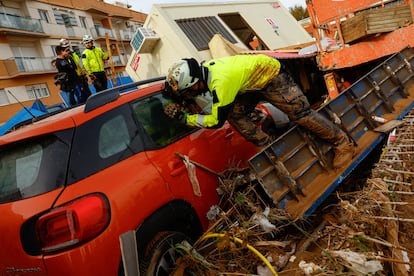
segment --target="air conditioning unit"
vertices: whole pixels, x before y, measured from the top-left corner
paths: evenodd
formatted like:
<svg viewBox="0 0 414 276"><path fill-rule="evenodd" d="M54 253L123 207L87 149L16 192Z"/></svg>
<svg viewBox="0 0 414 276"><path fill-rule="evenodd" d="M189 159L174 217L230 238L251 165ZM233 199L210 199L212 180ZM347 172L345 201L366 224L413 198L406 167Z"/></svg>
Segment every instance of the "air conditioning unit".
<svg viewBox="0 0 414 276"><path fill-rule="evenodd" d="M139 27L133 36L133 37L130 43L132 48L137 52L142 53L151 53L159 40L160 39L158 35L151 29L143 27Z"/></svg>

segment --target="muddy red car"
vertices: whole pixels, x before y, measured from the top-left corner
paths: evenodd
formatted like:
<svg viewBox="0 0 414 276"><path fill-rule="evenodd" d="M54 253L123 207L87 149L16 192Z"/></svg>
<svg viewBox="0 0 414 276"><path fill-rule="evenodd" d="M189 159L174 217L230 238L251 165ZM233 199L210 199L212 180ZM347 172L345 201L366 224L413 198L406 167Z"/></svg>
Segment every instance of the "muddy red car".
<svg viewBox="0 0 414 276"><path fill-rule="evenodd" d="M153 275L168 275L162 260L168 252L170 244L185 239L192 240L202 233L208 224L206 214L211 206L218 202L217 190L218 176L197 168L197 176L200 186L201 196L195 194L189 179L185 165L175 153L180 153L218 172L223 171L231 164L246 165L246 161L255 151L254 146L246 141L227 124L219 129L193 129L168 119L163 112L163 107L169 100L165 95L162 77L112 89L91 96L85 105L79 106L42 118L0 137L0 210L2 217L0 224L0 275L123 275L123 269L119 236L130 230L135 230L141 272ZM120 93L124 88L130 91ZM135 86L140 88L131 90Z"/></svg>

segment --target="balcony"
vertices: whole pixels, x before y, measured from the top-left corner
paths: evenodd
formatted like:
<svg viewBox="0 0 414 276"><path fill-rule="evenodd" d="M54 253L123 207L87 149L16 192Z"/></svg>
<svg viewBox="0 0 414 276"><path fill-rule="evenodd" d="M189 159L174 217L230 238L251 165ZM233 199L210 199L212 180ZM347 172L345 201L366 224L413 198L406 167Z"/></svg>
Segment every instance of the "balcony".
<svg viewBox="0 0 414 276"><path fill-rule="evenodd" d="M112 59L114 66L124 66L126 64L121 56L114 55L113 57L112 55Z"/></svg>
<svg viewBox="0 0 414 276"><path fill-rule="evenodd" d="M105 37L105 34L108 34L108 37L112 39L115 39L114 33L113 33L112 29L104 28L99 26L95 26L95 28L92 28L92 35L97 38L98 37Z"/></svg>
<svg viewBox="0 0 414 276"><path fill-rule="evenodd" d="M120 30L120 35L122 40L125 40L130 41L132 38L134 34L134 32L130 31Z"/></svg>
<svg viewBox="0 0 414 276"><path fill-rule="evenodd" d="M39 33L44 33L43 29L41 25L40 20L32 19L25 18L13 15L3 14L5 13L0 13L0 28L14 29L24 31Z"/></svg>
<svg viewBox="0 0 414 276"><path fill-rule="evenodd" d="M39 57L14 57L4 60L0 60L0 76L14 76L25 73L41 73L55 71L57 70L51 65L51 58Z"/></svg>

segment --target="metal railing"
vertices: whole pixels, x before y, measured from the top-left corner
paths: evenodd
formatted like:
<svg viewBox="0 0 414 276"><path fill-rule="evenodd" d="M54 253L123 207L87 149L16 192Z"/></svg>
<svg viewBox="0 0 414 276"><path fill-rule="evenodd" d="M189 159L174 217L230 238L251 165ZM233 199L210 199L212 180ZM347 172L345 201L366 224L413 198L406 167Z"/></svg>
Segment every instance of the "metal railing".
<svg viewBox="0 0 414 276"><path fill-rule="evenodd" d="M40 22L40 20L34 19L24 18L19 16L4 14L5 13L0 13L0 27L5 28L15 29L33 32L43 33L44 32Z"/></svg>
<svg viewBox="0 0 414 276"><path fill-rule="evenodd" d="M119 66L125 65L126 64L124 60L120 57L122 56L113 55L115 56L112 56L112 60L114 64L114 65Z"/></svg>
<svg viewBox="0 0 414 276"><path fill-rule="evenodd" d="M47 72L56 70L51 64L52 58L40 57L13 57L8 59L0 61L2 63L3 63L9 76L15 75L19 73L40 72Z"/></svg>
<svg viewBox="0 0 414 276"><path fill-rule="evenodd" d="M115 38L115 36L113 30L111 29L106 28L98 26L95 26L95 27L91 29L92 35L95 37L104 37L107 32L109 38Z"/></svg>
<svg viewBox="0 0 414 276"><path fill-rule="evenodd" d="M130 31L120 30L120 36L122 40L131 40L134 34L134 32Z"/></svg>

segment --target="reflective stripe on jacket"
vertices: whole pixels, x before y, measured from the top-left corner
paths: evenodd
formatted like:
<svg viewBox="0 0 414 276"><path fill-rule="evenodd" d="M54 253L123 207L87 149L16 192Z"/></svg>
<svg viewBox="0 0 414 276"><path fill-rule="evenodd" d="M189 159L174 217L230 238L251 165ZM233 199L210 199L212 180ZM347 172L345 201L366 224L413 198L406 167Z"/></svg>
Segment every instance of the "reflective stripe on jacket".
<svg viewBox="0 0 414 276"><path fill-rule="evenodd" d="M267 86L278 74L280 69L280 65L279 61L271 57L261 54L259 55L237 55L211 60L202 65L208 69L209 74L207 82L207 86L213 98L211 114L207 115L193 114L187 116L186 121L187 125L209 128L221 127L226 120L232 104L238 94L245 93L249 91L261 90Z"/></svg>
<svg viewBox="0 0 414 276"><path fill-rule="evenodd" d="M82 63L85 69L88 73L89 74L93 72L100 72L104 71L104 60L108 60L108 54L98 47L95 47L91 49L85 49L82 54Z"/></svg>

